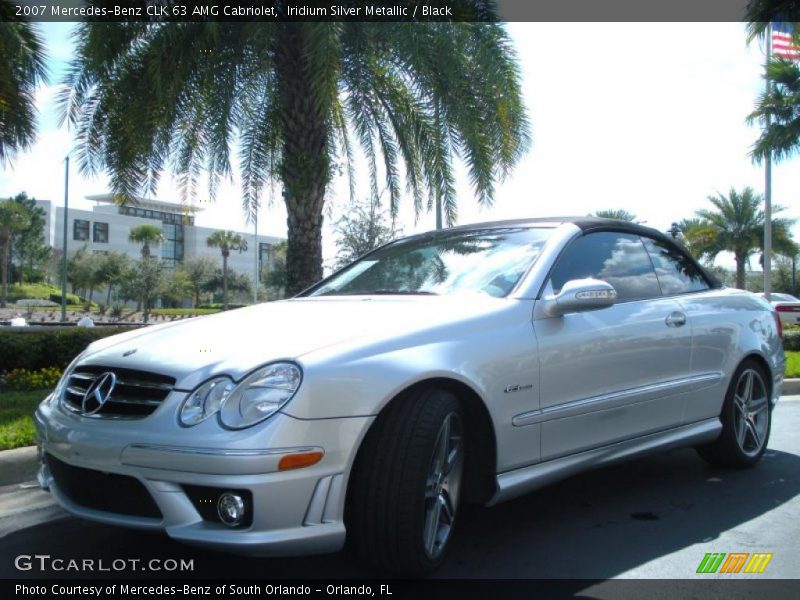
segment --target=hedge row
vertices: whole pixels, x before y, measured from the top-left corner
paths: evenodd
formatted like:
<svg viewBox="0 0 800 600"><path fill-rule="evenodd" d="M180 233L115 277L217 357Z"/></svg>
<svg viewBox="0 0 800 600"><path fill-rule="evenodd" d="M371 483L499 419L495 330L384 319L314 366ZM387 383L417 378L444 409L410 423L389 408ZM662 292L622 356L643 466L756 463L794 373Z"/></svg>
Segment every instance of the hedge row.
<svg viewBox="0 0 800 600"><path fill-rule="evenodd" d="M784 331L783 341L784 349L787 351L800 351L800 328L792 328Z"/></svg>
<svg viewBox="0 0 800 600"><path fill-rule="evenodd" d="M136 328L135 327L99 327L87 328L79 327L36 329L26 328L0 328L0 370L8 371L15 369L39 370L48 367L64 368L93 341Z"/></svg>

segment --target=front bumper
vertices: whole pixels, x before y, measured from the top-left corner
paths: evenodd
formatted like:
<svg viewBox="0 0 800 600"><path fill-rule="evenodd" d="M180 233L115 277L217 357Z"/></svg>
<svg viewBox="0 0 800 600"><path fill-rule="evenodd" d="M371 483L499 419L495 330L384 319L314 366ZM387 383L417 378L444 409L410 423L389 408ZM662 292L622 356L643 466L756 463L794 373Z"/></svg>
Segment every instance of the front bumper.
<svg viewBox="0 0 800 600"><path fill-rule="evenodd" d="M347 479L359 444L373 417L314 420L300 420L280 413L255 428L239 431L224 431L211 421L186 430L155 414L145 419L122 421L92 419L65 413L53 403L43 403L34 417L42 462L38 483L49 490L60 505L76 516L110 524L165 531L173 540L255 556L285 556L339 551L345 541L344 508ZM157 506L160 516L144 516L98 509L85 501L85 494L69 494L69 487L44 459L47 455L66 465L92 471L96 480L106 474L129 477L138 481ZM200 487L222 491L245 490L252 496L251 519L246 527L232 528L205 517L190 489ZM281 471L277 468L281 456L311 449L324 451L323 459L310 467ZM92 493L109 494L113 490L95 489Z"/></svg>

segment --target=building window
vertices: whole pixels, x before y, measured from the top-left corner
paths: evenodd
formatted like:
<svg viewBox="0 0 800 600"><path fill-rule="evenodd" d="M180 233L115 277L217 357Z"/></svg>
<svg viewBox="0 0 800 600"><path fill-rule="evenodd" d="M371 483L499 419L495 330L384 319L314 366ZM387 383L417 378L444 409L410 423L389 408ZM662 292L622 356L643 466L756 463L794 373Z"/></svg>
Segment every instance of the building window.
<svg viewBox="0 0 800 600"><path fill-rule="evenodd" d="M187 214L181 214L124 206L119 207L119 214L130 216L159 220L165 223L172 223L194 226L194 216Z"/></svg>
<svg viewBox="0 0 800 600"><path fill-rule="evenodd" d="M109 239L109 227L108 223L98 222L93 222L93 241L96 243L108 243Z"/></svg>
<svg viewBox="0 0 800 600"><path fill-rule="evenodd" d="M274 259L274 247L270 243L259 243L259 270L270 265Z"/></svg>
<svg viewBox="0 0 800 600"><path fill-rule="evenodd" d="M86 220L75 219L73 223L73 240L78 241L89 241L89 236L90 222Z"/></svg>
<svg viewBox="0 0 800 600"><path fill-rule="evenodd" d="M177 262L181 262L184 257L184 233L183 226L169 223L164 223L162 226L162 232L164 239L161 245L161 256L169 268Z"/></svg>

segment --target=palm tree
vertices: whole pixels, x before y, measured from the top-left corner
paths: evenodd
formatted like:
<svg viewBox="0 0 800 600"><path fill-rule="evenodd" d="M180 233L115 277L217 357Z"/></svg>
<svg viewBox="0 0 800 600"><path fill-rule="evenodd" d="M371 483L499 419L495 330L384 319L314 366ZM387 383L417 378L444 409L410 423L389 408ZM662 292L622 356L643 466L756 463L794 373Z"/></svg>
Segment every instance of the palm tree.
<svg viewBox="0 0 800 600"><path fill-rule="evenodd" d="M325 195L335 172L348 172L353 197L355 142L362 147L370 170L372 195L377 196L378 178L384 178L392 214L397 215L404 179L417 213L438 206L449 224L457 219L454 155L463 159L479 204L491 205L495 180L509 172L529 143L529 130L520 90L520 74L511 42L502 24L482 22L410 23L323 22L291 23L279 21L268 23L82 23L77 31L76 58L69 69L60 101L64 116L75 125L79 164L84 171L108 170L113 191L129 199L146 189L153 193L164 165L173 164L184 194L192 193L204 166L208 171L212 196L220 179L233 173L231 147L237 147L245 210L254 214L264 185L271 180L280 182L288 216L288 292L295 293L322 277L322 230ZM455 10L490 20L497 16L493 3L485 0L454 0Z"/></svg>
<svg viewBox="0 0 800 600"><path fill-rule="evenodd" d="M778 160L790 157L800 149L800 69L794 60L777 59L769 62L766 75L773 85L759 96L755 109L748 117L748 122L753 123L758 122L766 125L750 153L756 161L761 161L770 156Z"/></svg>
<svg viewBox="0 0 800 600"><path fill-rule="evenodd" d="M208 247L213 248L219 248L221 252L223 263L223 309L227 311L228 305L228 267L227 262L231 250L239 250L246 247L246 241L243 236L233 231L221 230L217 230L210 235L206 241Z"/></svg>
<svg viewBox="0 0 800 600"><path fill-rule="evenodd" d="M635 222L637 218L636 215L631 212L624 209L606 209L602 210L599 210L594 213L594 216L604 218Z"/></svg>
<svg viewBox="0 0 800 600"><path fill-rule="evenodd" d="M769 24L774 21L791 22L796 22L800 21L800 2L792 0L749 0L744 18L748 22L748 36L750 40L763 35L766 31Z"/></svg>
<svg viewBox="0 0 800 600"><path fill-rule="evenodd" d="M43 47L38 32L32 24L20 21L15 15L15 6L6 0L0 0L0 166L10 160L17 151L28 148L34 141L36 130L35 90L39 85L46 82L47 72Z"/></svg>
<svg viewBox="0 0 800 600"><path fill-rule="evenodd" d="M164 241L164 237L161 228L157 226L146 224L131 228L128 238L130 242L142 245L141 251L142 259L148 259L150 256L150 244L157 245Z"/></svg>
<svg viewBox="0 0 800 600"><path fill-rule="evenodd" d="M745 267L751 255L759 248L763 248L764 224L763 197L747 186L740 193L732 188L727 196L720 194L708 197L715 210L699 209L696 213L700 220L699 224L695 224L686 234L692 241L689 245L698 256L712 260L721 252L728 251L733 253L736 263L736 287L745 289ZM797 253L797 247L791 237L790 228L792 221L788 219L772 219L773 247L776 253L791 256ZM781 212L784 208L777 206L772 208L774 213Z"/></svg>
<svg viewBox="0 0 800 600"><path fill-rule="evenodd" d="M0 245L2 245L2 295L0 298L0 307L5 308L7 303L8 285L8 274L10 247L11 240L14 234L25 230L30 224L29 217L23 205L11 199L0 202Z"/></svg>

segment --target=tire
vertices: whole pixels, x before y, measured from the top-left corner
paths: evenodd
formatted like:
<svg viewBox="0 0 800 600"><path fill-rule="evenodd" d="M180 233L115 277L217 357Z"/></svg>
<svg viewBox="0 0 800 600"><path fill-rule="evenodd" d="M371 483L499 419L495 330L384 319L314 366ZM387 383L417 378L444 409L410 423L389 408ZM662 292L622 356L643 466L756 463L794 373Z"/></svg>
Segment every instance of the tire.
<svg viewBox="0 0 800 600"><path fill-rule="evenodd" d="M362 560L389 571L405 575L418 576L431 573L443 562L451 541L463 485L465 438L464 418L457 398L449 391L433 389L420 389L398 399L379 415L364 440L353 468L346 515L349 544Z"/></svg>
<svg viewBox="0 0 800 600"><path fill-rule="evenodd" d="M713 442L696 448L701 457L711 464L728 467L741 468L754 466L762 457L766 449L770 434L772 406L770 401L768 380L764 368L754 360L748 359L741 363L735 372L725 398L720 416L722 431L718 439Z"/></svg>

